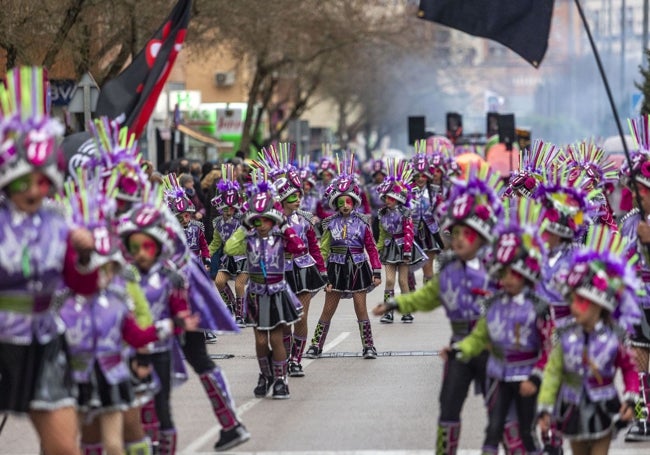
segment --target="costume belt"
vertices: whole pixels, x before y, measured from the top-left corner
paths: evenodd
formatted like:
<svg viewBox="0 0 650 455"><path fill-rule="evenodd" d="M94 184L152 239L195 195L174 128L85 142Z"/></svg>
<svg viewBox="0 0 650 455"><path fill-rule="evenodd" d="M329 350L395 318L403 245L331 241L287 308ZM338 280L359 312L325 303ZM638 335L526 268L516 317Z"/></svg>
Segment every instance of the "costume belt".
<svg viewBox="0 0 650 455"><path fill-rule="evenodd" d="M614 382L614 378L612 377L589 377L587 380L587 384L588 384L590 388L594 388L605 387L610 385Z"/></svg>
<svg viewBox="0 0 650 455"><path fill-rule="evenodd" d="M510 363L521 362L525 362L535 360L539 357L537 352L509 352L505 354L505 358L506 362Z"/></svg>
<svg viewBox="0 0 650 455"><path fill-rule="evenodd" d="M357 254L364 253L364 249L360 247L355 247L335 246L330 247L331 253L344 255L348 253L349 252L352 254Z"/></svg>
<svg viewBox="0 0 650 455"><path fill-rule="evenodd" d="M249 273L249 279L253 282L259 284L275 284L281 282L284 278L284 274L269 274L265 277L263 274Z"/></svg>
<svg viewBox="0 0 650 455"><path fill-rule="evenodd" d="M37 296L26 294L14 294L0 293L0 311L8 311L27 314L44 312L49 308L51 301L51 295Z"/></svg>
<svg viewBox="0 0 650 455"><path fill-rule="evenodd" d="M455 320L457 321L452 320L451 323L452 332L454 336L465 336L469 334L472 330L476 324L477 320Z"/></svg>

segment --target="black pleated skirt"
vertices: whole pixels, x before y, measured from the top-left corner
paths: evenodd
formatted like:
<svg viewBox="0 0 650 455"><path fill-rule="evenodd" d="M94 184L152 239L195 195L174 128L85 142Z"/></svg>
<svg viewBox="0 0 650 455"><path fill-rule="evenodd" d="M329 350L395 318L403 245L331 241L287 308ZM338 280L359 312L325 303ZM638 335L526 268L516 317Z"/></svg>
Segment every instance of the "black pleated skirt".
<svg viewBox="0 0 650 455"><path fill-rule="evenodd" d="M29 345L18 345L0 342L0 411L9 411L19 413L24 413L34 410L53 410L65 407L76 406L76 388L72 378L65 336L61 335L44 345L34 341Z"/></svg>
<svg viewBox="0 0 650 455"><path fill-rule="evenodd" d="M559 404L558 426L567 439L580 440L586 440L599 439L611 432L614 428L615 422L614 417L619 414L621 404L618 398L614 398L610 400L598 402L589 401L587 396L584 394L579 405L563 403Z"/></svg>
<svg viewBox="0 0 650 455"><path fill-rule="evenodd" d="M288 285L295 294L299 294L305 292L316 292L324 288L326 284L323 279L316 266L314 265L309 267L299 268L294 265L292 270L285 271L285 278Z"/></svg>

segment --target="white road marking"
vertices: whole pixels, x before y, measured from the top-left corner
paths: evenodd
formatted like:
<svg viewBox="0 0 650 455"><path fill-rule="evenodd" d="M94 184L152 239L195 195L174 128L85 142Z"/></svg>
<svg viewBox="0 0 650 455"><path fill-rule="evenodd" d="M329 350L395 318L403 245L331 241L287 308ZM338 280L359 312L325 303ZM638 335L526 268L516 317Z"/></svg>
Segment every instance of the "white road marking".
<svg viewBox="0 0 650 455"><path fill-rule="evenodd" d="M197 450L207 444L211 441L217 438L221 430L221 425L216 425L210 429L201 436L197 438L182 451L178 453L181 455L193 455L198 454ZM323 348L323 352L327 352L331 350L346 339L350 334L350 332L343 332L328 343L325 344ZM253 398L238 407L237 412L239 417L243 416L246 412L252 408L265 398ZM305 359L301 362L304 368L306 367L316 359ZM271 454L288 453L286 452L255 452L260 454L265 453ZM314 454L321 453L321 452L314 452ZM210 454L215 452L206 452Z"/></svg>

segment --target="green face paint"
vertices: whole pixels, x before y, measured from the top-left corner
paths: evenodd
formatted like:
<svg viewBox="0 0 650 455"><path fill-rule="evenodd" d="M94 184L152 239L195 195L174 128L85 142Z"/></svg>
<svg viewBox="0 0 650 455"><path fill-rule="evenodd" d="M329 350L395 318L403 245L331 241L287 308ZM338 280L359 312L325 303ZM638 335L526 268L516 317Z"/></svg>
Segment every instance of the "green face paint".
<svg viewBox="0 0 650 455"><path fill-rule="evenodd" d="M299 197L298 193L294 193L290 195L285 199L285 202L290 203L294 203L298 201L299 199Z"/></svg>
<svg viewBox="0 0 650 455"><path fill-rule="evenodd" d="M20 193L25 192L30 187L31 178L29 174L18 178L14 180L9 183L8 188L11 193Z"/></svg>
<svg viewBox="0 0 650 455"><path fill-rule="evenodd" d="M258 218L253 221L253 225L256 227L258 227L262 226L262 222L261 218Z"/></svg>

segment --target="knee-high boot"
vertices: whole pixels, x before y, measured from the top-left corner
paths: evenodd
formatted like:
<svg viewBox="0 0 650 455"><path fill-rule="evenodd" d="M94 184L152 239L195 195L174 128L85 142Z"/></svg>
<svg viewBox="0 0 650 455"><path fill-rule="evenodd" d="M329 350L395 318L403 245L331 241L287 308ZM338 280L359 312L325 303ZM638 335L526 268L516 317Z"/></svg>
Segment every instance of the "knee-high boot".
<svg viewBox="0 0 650 455"><path fill-rule="evenodd" d="M408 273L408 286L409 292L411 292L415 291L416 287L416 280L414 272L410 271Z"/></svg>
<svg viewBox="0 0 650 455"><path fill-rule="evenodd" d="M223 290L219 290L219 293L224 302L234 317L236 316L235 307L235 300L230 287L227 283Z"/></svg>
<svg viewBox="0 0 650 455"><path fill-rule="evenodd" d="M502 443L507 455L526 455L527 452L522 440L521 437L519 424L517 420L509 420L505 423Z"/></svg>
<svg viewBox="0 0 650 455"><path fill-rule="evenodd" d="M160 437L158 449L158 455L172 455L176 453L177 433L175 428L169 428L171 429L160 430Z"/></svg>
<svg viewBox="0 0 650 455"><path fill-rule="evenodd" d="M215 416L224 430L230 430L239 424L234 403L230 394L228 384L226 379L222 373L221 369L217 366L211 371L200 375L199 377L211 403Z"/></svg>
<svg viewBox="0 0 650 455"><path fill-rule="evenodd" d="M458 449L461 427L461 422L439 422L438 427L436 443L436 455L455 455Z"/></svg>
<svg viewBox="0 0 650 455"><path fill-rule="evenodd" d="M81 451L83 455L103 455L103 447L102 443L89 444L81 442Z"/></svg>
<svg viewBox="0 0 650 455"><path fill-rule="evenodd" d="M236 321L239 326L244 327L246 324L247 318L245 312L244 303L244 299L241 297L236 297L235 300L235 311Z"/></svg>
<svg viewBox="0 0 650 455"><path fill-rule="evenodd" d="M138 441L127 443L125 445L125 455L151 455L153 452L151 441L148 437L144 437L144 438Z"/></svg>
<svg viewBox="0 0 650 455"><path fill-rule="evenodd" d="M145 433L149 438L152 444L156 445L159 441L160 423L157 416L155 408L154 400L150 400L150 401L144 404L141 409L141 421L143 429Z"/></svg>
<svg viewBox="0 0 650 455"><path fill-rule="evenodd" d="M625 441L650 441L650 374L646 372L639 372L639 397L635 405L635 419L632 425L629 427L625 437Z"/></svg>
<svg viewBox="0 0 650 455"><path fill-rule="evenodd" d="M363 357L367 359L373 359L377 357L377 352L374 343L371 326L370 320L359 320L358 323L362 346Z"/></svg>
<svg viewBox="0 0 650 455"><path fill-rule="evenodd" d="M316 326L313 337L311 341L311 344L304 356L312 359L320 357L322 353L323 348L330 326L330 322L324 322L319 320Z"/></svg>
<svg viewBox="0 0 650 455"><path fill-rule="evenodd" d="M383 323L392 323L394 319L393 310L387 312L380 318L380 322ZM384 303L388 302L390 299L394 297L394 290L385 290L383 299Z"/></svg>

